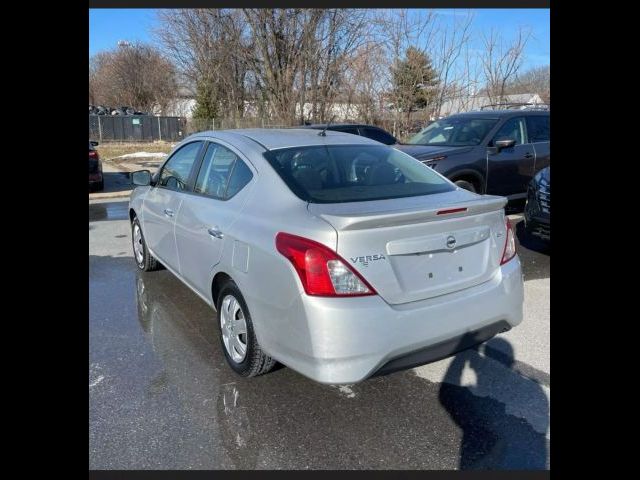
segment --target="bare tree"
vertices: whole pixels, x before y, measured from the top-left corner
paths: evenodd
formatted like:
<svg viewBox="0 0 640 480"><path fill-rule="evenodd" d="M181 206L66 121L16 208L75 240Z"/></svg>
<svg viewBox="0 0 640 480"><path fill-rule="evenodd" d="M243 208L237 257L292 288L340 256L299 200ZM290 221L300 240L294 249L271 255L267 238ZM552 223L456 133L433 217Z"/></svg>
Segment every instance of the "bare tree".
<svg viewBox="0 0 640 480"><path fill-rule="evenodd" d="M245 86L248 73L247 56L252 47L245 39L246 27L240 10L220 9L185 9L183 10L164 10L159 13L160 26L153 32L168 54L173 60L190 88L197 97L198 109L196 116L211 118L221 115L228 117L243 117L247 93Z"/></svg>
<svg viewBox="0 0 640 480"><path fill-rule="evenodd" d="M396 135L408 131L412 112L402 108L403 98L394 86L394 75L410 47L417 57L429 58L435 75L429 75L431 86L417 79L414 85L429 88L416 118L423 121L432 115L438 116L445 100L453 98L469 104L482 85L495 103L515 85L529 34L520 28L517 38L508 46L496 31L482 37L484 51L471 49L473 12L445 19L434 11L398 9L389 10L295 9L200 9L164 11L160 13L160 25L156 35L184 78L187 85L196 95L198 116L242 117L249 107L252 115L265 115L282 124L310 121L326 121L341 106L344 117L360 116L370 121L392 118Z"/></svg>
<svg viewBox="0 0 640 480"><path fill-rule="evenodd" d="M518 74L516 79L507 86L508 93L538 93L546 103L550 103L550 66L548 65L542 66L534 67L520 74Z"/></svg>
<svg viewBox="0 0 640 480"><path fill-rule="evenodd" d="M323 13L323 10L314 10L309 14L302 9L243 9L244 16L249 26L254 47L253 53L248 60L264 98L272 110L275 116L289 122L293 122L296 114L295 87L296 79L304 63L303 53Z"/></svg>
<svg viewBox="0 0 640 480"><path fill-rule="evenodd" d="M317 53L316 61L310 64L315 70L313 77L316 81L311 84L314 93L312 107L313 118L323 122L333 115L328 110L334 99L345 100L345 93L348 89L345 84L347 71L351 66L349 60L352 55L364 42L362 31L366 24L367 12L363 10L332 9L327 10L319 26L319 34L315 36L317 49L311 49L312 52Z"/></svg>
<svg viewBox="0 0 640 480"><path fill-rule="evenodd" d="M113 106L129 106L147 111L157 108L162 112L166 110L174 97L176 92L175 71L173 64L169 61L154 47L140 43L130 44L128 43L110 51L98 53L90 61L90 93L93 97L94 103L100 103Z"/></svg>
<svg viewBox="0 0 640 480"><path fill-rule="evenodd" d="M465 17L454 16L454 24L445 26L439 25L434 38L432 51L434 68L439 74L439 92L434 113L436 117L440 115L442 106L448 95L460 94L459 90L468 91L472 86L472 81L469 57L465 56L465 62L460 64L461 55L468 53L468 45L471 34L471 28L473 20L473 13L469 11Z"/></svg>
<svg viewBox="0 0 640 480"><path fill-rule="evenodd" d="M384 104L381 97L385 87L383 81L385 74L384 70L385 61L383 48L374 42L370 41L360 47L344 62L350 67L345 70L342 87L346 97L347 109L351 109L353 104L357 106L356 111L358 116L366 123L377 123L381 121Z"/></svg>
<svg viewBox="0 0 640 480"><path fill-rule="evenodd" d="M523 62L523 51L530 36L530 32L520 27L515 38L510 44L506 45L502 37L493 28L488 35L483 35L484 51L481 53L480 58L483 68L486 81L486 92L491 103L499 103L503 100L506 93L506 88L510 81L515 78Z"/></svg>

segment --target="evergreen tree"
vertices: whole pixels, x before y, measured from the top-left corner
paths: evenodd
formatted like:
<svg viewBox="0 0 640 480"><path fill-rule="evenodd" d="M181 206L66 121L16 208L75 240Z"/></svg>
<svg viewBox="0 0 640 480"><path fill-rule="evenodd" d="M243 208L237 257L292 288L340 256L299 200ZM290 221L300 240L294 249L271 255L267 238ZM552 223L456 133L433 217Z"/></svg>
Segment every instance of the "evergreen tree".
<svg viewBox="0 0 640 480"><path fill-rule="evenodd" d="M396 107L407 113L407 120L412 112L419 109L425 108L433 104L437 94L437 86L439 82L431 61L428 55L414 47L409 47L406 52L404 59L398 61L392 71L393 77L393 92L396 102Z"/></svg>
<svg viewBox="0 0 640 480"><path fill-rule="evenodd" d="M200 119L211 119L216 118L219 112L219 105L217 91L215 84L211 81L203 79L196 86L196 97L195 95L196 104L193 113L193 118Z"/></svg>

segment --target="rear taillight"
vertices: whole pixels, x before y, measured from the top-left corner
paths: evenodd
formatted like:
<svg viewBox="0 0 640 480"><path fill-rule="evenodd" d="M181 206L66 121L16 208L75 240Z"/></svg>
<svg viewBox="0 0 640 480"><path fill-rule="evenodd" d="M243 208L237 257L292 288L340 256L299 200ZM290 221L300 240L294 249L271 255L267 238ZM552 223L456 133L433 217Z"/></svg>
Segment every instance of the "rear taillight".
<svg viewBox="0 0 640 480"><path fill-rule="evenodd" d="M99 158L98 152L93 150L90 150L89 153L89 157L94 158Z"/></svg>
<svg viewBox="0 0 640 480"><path fill-rule="evenodd" d="M276 236L276 249L291 262L299 276L307 295L337 297L375 295L375 290L333 250L317 242L295 235L280 232Z"/></svg>
<svg viewBox="0 0 640 480"><path fill-rule="evenodd" d="M504 264L513 258L516 254L516 249L515 238L514 233L512 227L508 218L506 218L506 238L501 263L501 265Z"/></svg>

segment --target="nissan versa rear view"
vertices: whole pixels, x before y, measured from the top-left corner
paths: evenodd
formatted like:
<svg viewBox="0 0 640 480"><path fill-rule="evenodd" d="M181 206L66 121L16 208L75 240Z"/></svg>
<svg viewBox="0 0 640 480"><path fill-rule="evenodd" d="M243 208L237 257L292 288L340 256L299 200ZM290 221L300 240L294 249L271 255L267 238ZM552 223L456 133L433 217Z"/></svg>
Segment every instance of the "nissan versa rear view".
<svg viewBox="0 0 640 480"><path fill-rule="evenodd" d="M335 132L306 129L246 129L197 133L182 141L153 177L146 169L131 174L135 187L129 205L135 260L140 270L168 269L217 311L218 329L211 329L211 335L219 335L229 366L243 377L264 374L279 362L321 383L350 384L374 376L431 362L488 339L523 321L523 280L513 232L504 212L506 198L469 192L407 154L364 137Z"/></svg>

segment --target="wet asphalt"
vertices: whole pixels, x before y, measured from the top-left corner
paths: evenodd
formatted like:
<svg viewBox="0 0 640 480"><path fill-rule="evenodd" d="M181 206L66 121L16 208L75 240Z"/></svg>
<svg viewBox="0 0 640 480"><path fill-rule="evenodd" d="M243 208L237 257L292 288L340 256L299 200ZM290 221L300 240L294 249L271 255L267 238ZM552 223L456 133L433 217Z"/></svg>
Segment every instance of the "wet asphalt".
<svg viewBox="0 0 640 480"><path fill-rule="evenodd" d="M502 334L487 344L436 363L347 386L327 386L316 383L283 366L264 376L251 379L240 378L226 366L219 341L215 312L168 271L138 272L131 253L127 200L95 201L89 204L89 277L90 299L89 326L89 460L91 469L543 469L549 466L549 373L518 358L517 337L510 342ZM525 278L533 283L549 278L550 247L525 236L520 222L516 226Z"/></svg>

